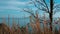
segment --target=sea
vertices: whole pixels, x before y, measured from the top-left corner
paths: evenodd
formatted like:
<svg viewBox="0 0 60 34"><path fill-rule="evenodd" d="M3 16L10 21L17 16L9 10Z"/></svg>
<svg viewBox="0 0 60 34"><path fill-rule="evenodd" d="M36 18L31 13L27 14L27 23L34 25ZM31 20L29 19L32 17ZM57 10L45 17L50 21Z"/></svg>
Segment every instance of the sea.
<svg viewBox="0 0 60 34"><path fill-rule="evenodd" d="M28 25L26 24L30 22L30 19L28 18L0 18L0 23L4 23L8 25L8 22L11 27L13 25L13 21L16 25L20 24L18 25L23 26Z"/></svg>

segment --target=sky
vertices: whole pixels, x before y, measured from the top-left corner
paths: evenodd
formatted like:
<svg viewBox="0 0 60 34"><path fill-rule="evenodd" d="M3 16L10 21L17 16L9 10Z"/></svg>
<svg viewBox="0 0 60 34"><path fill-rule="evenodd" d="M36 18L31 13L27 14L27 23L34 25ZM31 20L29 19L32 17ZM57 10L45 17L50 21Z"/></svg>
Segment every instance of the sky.
<svg viewBox="0 0 60 34"><path fill-rule="evenodd" d="M17 17L21 18L25 16L25 17L29 17L31 15L29 13L22 11L22 9L27 8L33 8L31 9L35 11L37 8L33 6L35 5L31 4L28 3L32 1L28 0L0 0L0 18L4 17L8 17L9 14L10 17L14 17L12 16L19 18ZM54 17L60 17L60 12L59 12L55 14ZM42 15L43 15L43 11L40 11L39 14ZM60 3L60 0L56 0L57 3ZM45 1L48 3L49 3L48 0ZM46 13L46 15L47 15L47 14Z"/></svg>

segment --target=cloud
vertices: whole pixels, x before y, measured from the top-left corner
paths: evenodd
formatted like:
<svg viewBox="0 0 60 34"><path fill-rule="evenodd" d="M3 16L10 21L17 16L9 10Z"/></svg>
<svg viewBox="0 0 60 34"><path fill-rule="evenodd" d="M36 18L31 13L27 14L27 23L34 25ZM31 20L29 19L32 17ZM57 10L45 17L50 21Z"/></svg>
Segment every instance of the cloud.
<svg viewBox="0 0 60 34"><path fill-rule="evenodd" d="M26 3L27 2L23 2L15 1L10 1L6 3L11 4L21 5L25 5Z"/></svg>
<svg viewBox="0 0 60 34"><path fill-rule="evenodd" d="M0 1L0 11L3 11L4 15L9 13L10 14L9 12L7 12L7 11L13 11L14 13L10 13L14 15L17 15L18 18L20 15L21 14L21 17L23 14L26 14L27 18L29 16L27 12L24 12L22 11L22 8L24 8L25 6L28 6L28 5L30 6L31 4L28 4L29 3L29 1L28 2L21 2L21 1L17 1L17 0L10 0L8 1L8 0L5 1ZM16 11L22 11L23 13L21 14L21 12L20 13L18 12L19 14L18 15L16 14ZM6 13L4 13L6 11Z"/></svg>
<svg viewBox="0 0 60 34"><path fill-rule="evenodd" d="M26 2L23 2L15 0L16 1L12 0L8 0L10 1L1 1L3 2L0 1L1 4L4 4L2 5L0 5L0 10L9 10L7 9L12 10L18 10L19 11L26 6L31 6L32 5L28 3L30 3L30 1ZM27 5L27 4L28 4L28 5Z"/></svg>
<svg viewBox="0 0 60 34"><path fill-rule="evenodd" d="M55 17L60 17L60 12L59 12L54 15L52 16Z"/></svg>
<svg viewBox="0 0 60 34"><path fill-rule="evenodd" d="M23 2L15 0L10 0L8 1L0 1L0 3L5 4L17 6L24 6L31 5L33 4L28 4L32 1L24 2Z"/></svg>
<svg viewBox="0 0 60 34"><path fill-rule="evenodd" d="M0 7L0 10L15 10L20 11L22 9L17 7L11 6L5 6L3 7L4 6Z"/></svg>
<svg viewBox="0 0 60 34"><path fill-rule="evenodd" d="M12 4L15 5L25 5L29 2L25 2L15 1L11 0L13 1L0 1L0 3Z"/></svg>

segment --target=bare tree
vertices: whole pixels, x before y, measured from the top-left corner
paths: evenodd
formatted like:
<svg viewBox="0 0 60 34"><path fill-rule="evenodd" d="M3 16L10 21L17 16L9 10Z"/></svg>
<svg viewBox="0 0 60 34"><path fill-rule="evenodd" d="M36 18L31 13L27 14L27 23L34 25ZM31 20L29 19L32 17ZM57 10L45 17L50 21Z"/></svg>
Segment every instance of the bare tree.
<svg viewBox="0 0 60 34"><path fill-rule="evenodd" d="M52 28L53 16L53 11L55 13L54 9L55 11L55 7L56 8L60 8L58 3L57 5L54 4L54 0L50 0L50 5L49 7L46 1L47 0L36 0L34 1L32 0L35 6L36 7L40 10L44 11L49 14L50 22L50 28L52 32ZM37 5L37 3L38 3L38 4ZM39 4L40 4L40 5L39 6ZM58 9L56 9L56 10L57 10Z"/></svg>
<svg viewBox="0 0 60 34"><path fill-rule="evenodd" d="M38 8L38 10L41 10L44 11L49 14L50 23L49 24L50 24L50 29L52 31L53 14L55 14L57 11L56 10L58 10L58 13L60 8L59 5L60 6L60 4L57 4L55 5L54 0L49 0L49 5L47 3L46 0L31 0L32 2L29 3L33 3L35 7L37 7ZM29 13L32 15L36 18L36 16L32 13L33 10L32 11L28 9L28 10L25 10L23 9L24 11ZM51 5L49 6L49 5Z"/></svg>

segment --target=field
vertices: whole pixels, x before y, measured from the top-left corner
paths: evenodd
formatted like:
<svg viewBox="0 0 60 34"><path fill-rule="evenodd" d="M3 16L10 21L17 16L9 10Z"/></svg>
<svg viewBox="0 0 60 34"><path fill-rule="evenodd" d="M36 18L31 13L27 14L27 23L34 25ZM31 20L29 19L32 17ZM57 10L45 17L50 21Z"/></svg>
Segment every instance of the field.
<svg viewBox="0 0 60 34"><path fill-rule="evenodd" d="M58 24L59 22L58 23L59 19L56 23L54 22L54 26L52 25L53 26L53 30L51 31L49 27L49 19L48 22L45 18L47 17L44 16L44 20L42 22L43 25L41 25L41 23L39 22L41 22L38 17L38 15L36 15L37 17L35 20L32 16L28 17L30 18L30 23L29 23L25 26L20 27L19 22L19 20L17 26L16 23L15 23L13 18L13 22L12 27L9 26L9 17L8 20L8 24L5 23L5 19L3 23L0 23L0 34L60 34L60 28L56 28L58 27L56 26L55 25L60 25Z"/></svg>

